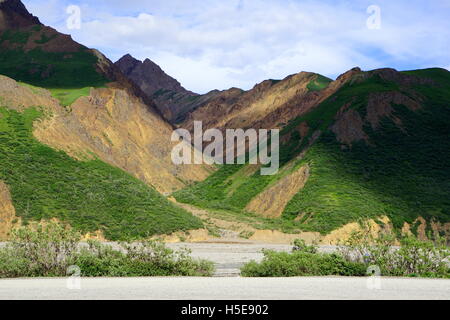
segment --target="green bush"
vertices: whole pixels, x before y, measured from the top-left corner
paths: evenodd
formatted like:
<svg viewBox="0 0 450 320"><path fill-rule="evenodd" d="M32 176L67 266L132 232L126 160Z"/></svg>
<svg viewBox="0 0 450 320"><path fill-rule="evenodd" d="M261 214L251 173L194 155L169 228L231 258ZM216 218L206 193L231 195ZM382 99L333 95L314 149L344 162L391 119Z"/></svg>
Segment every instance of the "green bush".
<svg viewBox="0 0 450 320"><path fill-rule="evenodd" d="M186 249L175 251L166 247L163 243L155 241L143 241L135 243L121 243L121 247L118 251L109 246L94 241L90 241L87 248L82 248L75 260L74 264L80 268L82 276L145 276L211 276L214 270L214 266L212 262L204 260L196 260L190 257L190 251Z"/></svg>
<svg viewBox="0 0 450 320"><path fill-rule="evenodd" d="M0 277L13 277L58 276L65 275L67 267L72 263L80 236L77 232L53 222L48 224L42 224L20 228L12 231L12 239L5 247L0 249Z"/></svg>
<svg viewBox="0 0 450 320"><path fill-rule="evenodd" d="M313 254L318 252L318 246L315 244L310 245L306 244L305 240L301 239L295 239L293 242L294 248L293 246L293 251L300 251L304 252L313 253Z"/></svg>
<svg viewBox="0 0 450 320"><path fill-rule="evenodd" d="M270 250L264 250L264 259L259 263L252 261L244 265L241 269L241 275L247 277L281 277L304 276L328 276L332 275L347 276L363 276L369 273L370 267L377 266L381 272L381 276L394 276L450 278L450 271L449 262L450 252L443 239L439 239L435 241L422 241L412 236L401 239L399 247L393 246L394 237L390 235L382 235L377 238L370 236L371 232L356 232L334 253L318 253L316 246L307 245L302 239L294 240L293 252L277 252Z"/></svg>
<svg viewBox="0 0 450 320"><path fill-rule="evenodd" d="M67 276L67 271L70 266L77 266L81 271L81 276L93 277L98 276L113 276L117 277L132 276L210 276L214 270L214 265L211 261L193 259L190 255L190 251L186 249L175 251L165 247L163 243L149 240L133 243L121 243L116 249L109 245L94 241L88 241L87 245L80 243L80 234L54 222L24 227L13 231L12 240L4 247L0 249L0 278L29 277L48 277Z"/></svg>
<svg viewBox="0 0 450 320"><path fill-rule="evenodd" d="M252 261L244 265L241 269L241 275L245 277L282 277L305 276L328 276L332 275L351 276L361 276L365 275L366 267L363 263L350 261L346 260L341 256L337 254L313 253L302 251L293 251L292 253L284 252L277 252L265 249L263 261L259 263Z"/></svg>

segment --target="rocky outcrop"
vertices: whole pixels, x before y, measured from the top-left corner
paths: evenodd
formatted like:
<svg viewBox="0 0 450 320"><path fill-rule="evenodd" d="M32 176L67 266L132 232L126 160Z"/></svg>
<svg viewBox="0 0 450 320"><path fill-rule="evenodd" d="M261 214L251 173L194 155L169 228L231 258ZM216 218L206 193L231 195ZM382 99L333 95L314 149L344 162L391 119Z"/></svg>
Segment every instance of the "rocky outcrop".
<svg viewBox="0 0 450 320"><path fill-rule="evenodd" d="M132 57L131 55L127 54L117 61L115 64L124 74L140 86L143 91L150 96L160 89L173 91L174 92L189 92L183 88L179 82L165 73L159 66L149 59L145 59L143 62Z"/></svg>
<svg viewBox="0 0 450 320"><path fill-rule="evenodd" d="M366 119L371 125L373 129L377 129L379 125L379 121L384 117L390 117L393 121L399 125L401 125L401 120L393 115L393 105L402 105L408 107L410 110L415 111L421 108L420 103L416 101L402 93L395 91L392 92L374 93L369 95L366 111L367 111Z"/></svg>
<svg viewBox="0 0 450 320"><path fill-rule="evenodd" d="M351 104L347 104L342 107L336 116L337 120L335 122L331 127L331 131L335 133L337 140L341 143L345 144L350 145L354 142L362 140L368 141L368 138L363 129L364 122L359 113L359 112L354 109L349 109Z"/></svg>
<svg viewBox="0 0 450 320"><path fill-rule="evenodd" d="M378 218L378 223L373 219L369 219L360 223L356 222L352 222L345 225L333 231L325 236L321 240L321 244L328 245L337 245L345 243L354 233L361 233L369 239L375 239L379 237L383 233L391 233L393 229L392 224L390 220L387 216L383 216Z"/></svg>
<svg viewBox="0 0 450 320"><path fill-rule="evenodd" d="M183 88L179 82L165 73L158 65L149 59L145 59L143 62L132 57L131 55L127 54L117 61L115 65L125 76L139 86L144 93L155 101L156 105L166 119L173 121L190 105L189 102L195 100L198 95Z"/></svg>
<svg viewBox="0 0 450 320"><path fill-rule="evenodd" d="M179 126L192 130L194 121L202 121L204 128L217 128L221 129L228 128L270 128L279 127L280 122L285 121L277 115L277 119L267 117L278 110L288 108L289 103L296 103L298 108L300 106L299 99L308 95L309 90L307 88L308 83L314 79L315 74L309 73L301 73L289 77L279 82L272 80L267 80L257 85L252 89L248 91L244 91L234 88L221 92L215 97L208 102L191 113L185 121Z"/></svg>
<svg viewBox="0 0 450 320"><path fill-rule="evenodd" d="M297 239L301 239L310 244L313 243L320 243L321 236L319 232L302 232L295 234L289 234L276 230L255 230L253 234L248 240L263 242L268 243L287 244L291 244Z"/></svg>
<svg viewBox="0 0 450 320"><path fill-rule="evenodd" d="M450 222L442 223L434 220L428 221L420 216L411 223L404 222L401 231L403 235L408 236L412 235L416 237L421 240L426 240L431 238L444 237L449 243L450 239Z"/></svg>
<svg viewBox="0 0 450 320"><path fill-rule="evenodd" d="M395 115L395 106L400 105L404 106L415 112L421 108L421 103L398 91L389 91L387 92L378 92L370 93L367 100L367 104L365 108L365 117L363 118L358 110L352 108L352 102L345 104L338 112L335 117L335 121L330 129L336 135L336 139L341 143L350 146L355 142L363 140L367 143L370 143L368 136L364 131L364 126L368 123L375 130L379 128L379 124L382 119L387 118L391 119L399 128L402 128L402 120Z"/></svg>

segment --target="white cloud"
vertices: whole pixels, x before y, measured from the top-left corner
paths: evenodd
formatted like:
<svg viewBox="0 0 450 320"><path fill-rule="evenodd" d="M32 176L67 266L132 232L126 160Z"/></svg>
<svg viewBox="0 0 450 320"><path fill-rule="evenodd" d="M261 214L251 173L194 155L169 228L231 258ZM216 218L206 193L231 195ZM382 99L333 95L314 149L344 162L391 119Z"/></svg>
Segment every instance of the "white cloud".
<svg viewBox="0 0 450 320"><path fill-rule="evenodd" d="M381 30L369 30L366 26L368 1L363 0L352 2L333 0L324 1L292 0L234 0L230 1L210 0L166 0L140 1L99 0L89 4L79 1L84 21L81 30L70 32L75 39L89 46L98 48L114 60L128 52L140 59L149 58L153 60L190 90L200 92L237 86L246 89L265 79L280 78L303 70L316 72L333 77L357 65L365 69L387 66L410 69L433 65L440 66L449 64L450 40L450 29L448 0L437 1L435 6L415 0L379 1L382 17ZM44 0L29 0L30 8L36 9L45 22L68 34L60 14L68 2L53 0L51 7L38 7L44 4Z"/></svg>

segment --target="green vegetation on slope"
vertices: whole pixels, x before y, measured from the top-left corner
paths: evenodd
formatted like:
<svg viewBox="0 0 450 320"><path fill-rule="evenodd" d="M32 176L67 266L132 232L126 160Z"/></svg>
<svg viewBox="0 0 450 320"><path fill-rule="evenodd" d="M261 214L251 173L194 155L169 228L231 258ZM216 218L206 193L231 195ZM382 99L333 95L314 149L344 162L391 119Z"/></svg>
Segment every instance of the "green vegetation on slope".
<svg viewBox="0 0 450 320"><path fill-rule="evenodd" d="M89 96L92 87L83 87L85 88L73 89L67 89L63 88L49 89L53 97L54 97L59 100L61 105L64 106L69 106L76 100L80 97L85 96Z"/></svg>
<svg viewBox="0 0 450 320"><path fill-rule="evenodd" d="M367 104L369 94L383 92L396 91L400 89L396 83L384 81L378 75L374 75L360 82L348 83L343 86L340 90L327 99L322 103L304 115L290 121L286 127L281 132L282 135L289 133L301 123L305 121L312 130L311 131L317 130L326 131L333 122L339 109L347 103L351 103L351 108L358 109L363 112Z"/></svg>
<svg viewBox="0 0 450 320"><path fill-rule="evenodd" d="M321 131L322 135L308 150L304 158L296 161L296 167L306 163L310 166L311 174L304 188L291 199L284 211L282 219L291 221L291 224L306 231L318 231L325 234L349 222L389 215L398 231L405 221L411 223L420 215L428 220L435 219L443 222L450 221L450 125L450 72L433 69L421 73L435 78L436 86L418 85L402 93L409 96L411 89L423 96L422 109L414 111L400 105L393 105L394 116L402 120L401 128L388 117L381 119L378 130L373 130L369 124L363 128L369 138L370 146L362 141L353 143L351 148L343 148L329 128L333 124L336 114L343 105L348 104L364 118L369 94L404 90L396 83L387 81L375 74L349 83L328 99L308 113L290 122L282 131L282 135L290 135L290 139L280 150L281 165L293 160L306 146L313 132ZM282 177L283 170L276 176L260 176L258 172L246 178L230 193L228 188L235 183L229 178L239 170L245 170L244 166L226 165L206 180L178 192L174 195L178 200L206 208L217 208L241 212L250 200L270 184ZM310 129L309 136L302 140L295 128L304 121ZM301 221L293 221L299 214L303 214Z"/></svg>
<svg viewBox="0 0 450 320"><path fill-rule="evenodd" d="M423 109L412 111L403 106L394 105L394 115L402 121L401 128L387 117L380 122L380 128L374 131L368 124L364 129L369 136L370 146L363 142L355 143L351 149L342 150L333 133L327 130L305 156L304 161L310 163L312 174L305 187L290 202L283 213L286 218L295 218L300 213L306 213L303 218L305 229L327 232L347 222L356 220L361 217L374 217L385 214L390 217L397 229L401 228L404 221L411 222L420 215L429 220L433 218L444 222L450 220L450 165L447 160L450 156L450 109L447 105L450 101L450 77L447 71L447 83L442 83L437 87L432 88L420 86L415 88L417 92L429 91L430 95L424 97ZM435 98L445 96L446 91L447 99ZM313 125L314 121L307 124Z"/></svg>
<svg viewBox="0 0 450 320"><path fill-rule="evenodd" d="M9 49L3 48L0 51L0 73L21 82L48 89L52 92L53 96L59 100L63 106L69 105L79 97L89 95L89 87L103 87L109 80L96 71L96 66L98 59L95 55L86 48L82 47L76 52L45 52L40 46L50 41L58 35L49 37L41 33L41 39L34 42L39 45L31 50L25 50L22 46L26 43L33 32L39 32L42 30L36 28L21 30L7 30L2 33L0 37L0 46L5 41L17 45Z"/></svg>
<svg viewBox="0 0 450 320"><path fill-rule="evenodd" d="M113 240L123 240L140 238L158 234L165 234L180 230L196 229L202 227L200 220L169 202L157 192L132 176L99 160L95 160L83 162L74 160L62 151L57 151L38 142L32 135L32 123L43 114L34 108L27 109L22 113L0 107L0 178L9 186L17 216L22 218L24 222L43 219L58 218L84 233L102 230L107 238Z"/></svg>
<svg viewBox="0 0 450 320"><path fill-rule="evenodd" d="M20 49L14 50L0 50L0 73L19 81L46 88L80 88L90 86L103 86L107 80L94 69L97 62L97 57L84 49L77 52L66 53L52 52L44 52L39 47L26 52Z"/></svg>
<svg viewBox="0 0 450 320"><path fill-rule="evenodd" d="M319 91L325 89L332 81L332 80L328 78L318 74L317 75L316 79L312 80L307 86L307 87L309 90L310 91Z"/></svg>
<svg viewBox="0 0 450 320"><path fill-rule="evenodd" d="M80 97L84 96L88 96L92 87L86 87L84 88L75 89L57 88L47 88L50 92L53 97L59 100L60 104L63 106L70 106L76 100ZM21 82L17 83L21 85L30 88L34 93L39 92L40 88L27 83Z"/></svg>
<svg viewBox="0 0 450 320"><path fill-rule="evenodd" d="M6 30L1 34L0 39L0 44L4 41L9 41L10 43L19 44L25 44L28 40L31 35L31 31L20 31Z"/></svg>
<svg viewBox="0 0 450 320"><path fill-rule="evenodd" d="M434 217L441 221L450 221L450 166L445 160L450 158L450 142L448 130L450 123L450 109L446 106L434 106L414 112L402 106L396 106L396 114L402 121L405 132L390 120L385 119L381 124L382 129L373 132L370 127L366 127L372 145L369 146L363 142L356 143L350 150L344 151L340 149L332 133L325 134L309 151L304 160L310 163L312 174L305 187L290 202L284 211L285 217L295 218L300 213L307 213L303 220L313 217L306 225L308 229L330 231L346 222L354 221L361 217L374 217L384 214L390 217L396 227L400 229L404 221L411 223L420 215L429 220Z"/></svg>

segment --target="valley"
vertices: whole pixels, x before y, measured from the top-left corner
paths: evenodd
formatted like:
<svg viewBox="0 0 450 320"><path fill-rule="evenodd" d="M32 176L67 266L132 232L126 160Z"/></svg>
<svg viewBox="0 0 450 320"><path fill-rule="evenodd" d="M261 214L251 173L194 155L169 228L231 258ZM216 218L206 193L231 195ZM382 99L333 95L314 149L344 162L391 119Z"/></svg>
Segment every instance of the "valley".
<svg viewBox="0 0 450 320"><path fill-rule="evenodd" d="M35 223L55 220L80 232L87 238L130 241L159 237L172 241L241 241L245 240L287 244L298 238L327 245L347 240L353 232L369 225L374 234L393 234L398 240L407 234L421 239L450 238L450 108L450 71L440 68L404 71L387 68L366 71L356 67L333 79L314 72L299 72L279 80L268 79L247 90L236 88L199 94L189 91L149 59L141 61L127 54L114 63L98 50L87 47L41 22L18 0L0 1L0 147L2 199L0 218L0 237L7 241L13 228ZM260 175L267 166L259 164L177 164L172 161L171 153L176 143L170 139L175 129L185 129L192 134L197 120L203 124L203 130L216 129L224 134L230 129L280 129L279 171L272 175ZM194 158L199 156L198 147L185 143L185 147Z"/></svg>

